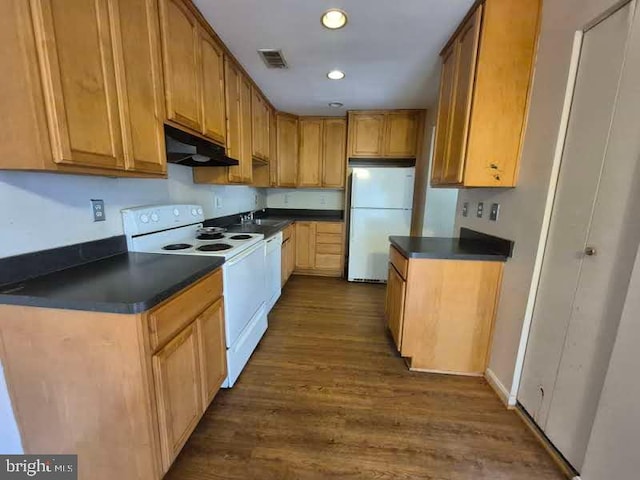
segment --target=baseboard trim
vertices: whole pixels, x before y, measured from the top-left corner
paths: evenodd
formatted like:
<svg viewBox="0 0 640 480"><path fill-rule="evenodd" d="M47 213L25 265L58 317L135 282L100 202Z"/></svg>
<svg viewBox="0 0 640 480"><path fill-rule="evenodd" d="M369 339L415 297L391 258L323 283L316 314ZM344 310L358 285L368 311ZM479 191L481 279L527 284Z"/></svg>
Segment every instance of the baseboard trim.
<svg viewBox="0 0 640 480"><path fill-rule="evenodd" d="M500 399L508 409L515 409L517 401L515 397L511 395L509 391L502 383L493 371L489 367L485 371L484 377Z"/></svg>
<svg viewBox="0 0 640 480"><path fill-rule="evenodd" d="M515 406L515 411L529 430L530 430L538 441L547 452L560 469L567 479L574 480L580 480L580 478L575 470L555 447L529 416L520 404Z"/></svg>

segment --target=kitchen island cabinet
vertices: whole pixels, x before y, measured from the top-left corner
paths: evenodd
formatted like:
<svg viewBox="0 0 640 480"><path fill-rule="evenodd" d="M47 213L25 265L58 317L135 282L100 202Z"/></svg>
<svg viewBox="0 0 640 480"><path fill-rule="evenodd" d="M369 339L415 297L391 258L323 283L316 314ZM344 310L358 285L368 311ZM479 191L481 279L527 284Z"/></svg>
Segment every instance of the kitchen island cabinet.
<svg viewBox="0 0 640 480"><path fill-rule="evenodd" d="M400 354L405 357L411 370L483 376L487 364L491 337L503 267L507 252L491 248L482 240L406 237L391 237L389 271L385 309L385 316L387 327Z"/></svg>

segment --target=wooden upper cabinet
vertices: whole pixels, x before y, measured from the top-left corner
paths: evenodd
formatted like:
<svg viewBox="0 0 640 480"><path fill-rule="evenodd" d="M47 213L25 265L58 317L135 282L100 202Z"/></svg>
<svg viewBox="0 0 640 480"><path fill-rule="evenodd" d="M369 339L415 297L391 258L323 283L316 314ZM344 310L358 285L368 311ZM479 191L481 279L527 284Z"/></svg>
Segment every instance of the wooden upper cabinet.
<svg viewBox="0 0 640 480"><path fill-rule="evenodd" d="M251 183L253 176L252 145L252 121L251 92L252 88L250 80L240 73L240 98L241 132L241 155L239 168L241 173L241 179L242 183Z"/></svg>
<svg viewBox="0 0 640 480"><path fill-rule="evenodd" d="M384 143L384 156L390 158L394 157L399 158L415 158L418 154L417 150L418 146L419 114L417 111L401 112L389 112L386 117L386 127Z"/></svg>
<svg viewBox="0 0 640 480"><path fill-rule="evenodd" d="M383 113L377 114L357 113L349 116L349 128L350 142L349 157L356 157L373 158L383 156L383 151L385 128L385 116Z"/></svg>
<svg viewBox="0 0 640 480"><path fill-rule="evenodd" d="M449 147L449 136L451 129L451 124L453 96L455 89L455 75L458 50L455 44L451 44L442 56L443 65L442 66L439 99L437 117L436 135L433 160L432 175L432 184L439 184L443 179L444 171L448 161Z"/></svg>
<svg viewBox="0 0 640 480"><path fill-rule="evenodd" d="M457 52L457 63L453 101L451 107L451 122L447 161L444 168L443 183L457 184L462 182L467 139L471 110L471 103L472 99L482 13L482 5L479 5L472 16L467 20L455 41L455 48Z"/></svg>
<svg viewBox="0 0 640 480"><path fill-rule="evenodd" d="M200 353L202 380L202 387L203 405L205 410L220 388L227 375L226 344L224 321L224 308L223 299L219 299L202 313L198 318L198 332L200 344Z"/></svg>
<svg viewBox="0 0 640 480"><path fill-rule="evenodd" d="M118 2L118 18L121 34L117 43L122 53L119 57L122 63L121 73L118 77L121 91L126 92L123 98L121 113L123 120L124 151L127 168L142 172L157 173L166 173L166 158L163 122L165 117L164 88L161 62L160 39L157 4L156 0L127 0Z"/></svg>
<svg viewBox="0 0 640 480"><path fill-rule="evenodd" d="M223 145L226 141L226 115L224 81L224 56L222 48L210 35L201 28L199 28L202 88L202 117L203 121L201 133Z"/></svg>
<svg viewBox="0 0 640 480"><path fill-rule="evenodd" d="M347 126L346 119L340 118L329 118L324 120L324 138L322 180L322 187L329 188L341 189L345 187L346 172L346 148Z"/></svg>
<svg viewBox="0 0 640 480"><path fill-rule="evenodd" d="M184 330L153 357L153 364L158 414L163 469L166 473L197 424L204 409L202 390L200 349L196 321Z"/></svg>
<svg viewBox="0 0 640 480"><path fill-rule="evenodd" d="M240 95L240 72L234 63L225 57L225 96L227 116L227 155L232 158L241 161L242 155L242 131L241 118ZM242 172L240 166L229 167L228 177L230 181L242 182Z"/></svg>
<svg viewBox="0 0 640 480"><path fill-rule="evenodd" d="M61 2L42 0L31 4L45 99L53 159L56 163L113 169L124 169L123 144L119 113L118 96L112 43L114 27L107 0L72 0Z"/></svg>
<svg viewBox="0 0 640 480"><path fill-rule="evenodd" d="M485 0L475 5L442 51L443 68L441 78L432 184L471 187L512 187L516 185L522 138L526 119L538 31L541 0L525 0L514 2L507 0Z"/></svg>
<svg viewBox="0 0 640 480"><path fill-rule="evenodd" d="M299 122L299 147L298 186L305 187L320 187L322 184L322 172L324 141L324 120L315 118L302 118Z"/></svg>
<svg viewBox="0 0 640 480"><path fill-rule="evenodd" d="M253 88L251 100L252 112L252 156L258 159L268 161L270 156L270 111L267 102L256 88Z"/></svg>
<svg viewBox="0 0 640 480"><path fill-rule="evenodd" d="M277 122L275 109L269 107L268 111L269 119L269 166L270 186L278 186L278 171L277 167L278 163L277 154Z"/></svg>
<svg viewBox="0 0 640 480"><path fill-rule="evenodd" d="M349 158L414 158L419 154L418 150L422 133L421 129L423 125L422 118L424 114L424 110L386 110L384 111L355 111L349 112L348 123L348 135L349 139L348 154Z"/></svg>
<svg viewBox="0 0 640 480"><path fill-rule="evenodd" d="M202 119L201 90L201 74L199 54L200 38L198 21L183 0L160 0L166 96L167 113L168 119L191 129L201 132L203 123Z"/></svg>
<svg viewBox="0 0 640 480"><path fill-rule="evenodd" d="M277 143L277 158L278 186L285 187L297 187L298 150L298 118L292 115L281 113L277 113L276 117Z"/></svg>

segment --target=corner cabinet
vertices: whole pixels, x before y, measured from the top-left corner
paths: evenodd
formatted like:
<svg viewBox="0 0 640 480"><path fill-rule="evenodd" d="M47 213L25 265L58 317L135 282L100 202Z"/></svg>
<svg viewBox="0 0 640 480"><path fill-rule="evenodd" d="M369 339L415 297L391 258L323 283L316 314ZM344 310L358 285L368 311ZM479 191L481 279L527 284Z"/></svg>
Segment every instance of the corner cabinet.
<svg viewBox="0 0 640 480"><path fill-rule="evenodd" d="M503 263L499 261L455 260L439 259L407 259L393 245L390 250L390 257L385 309L385 316L387 327L400 354L405 357L411 370L472 375L483 375L487 364L492 330L502 275Z"/></svg>
<svg viewBox="0 0 640 480"><path fill-rule="evenodd" d="M343 189L346 177L346 120L342 118L324 117L299 117L299 157L297 186L302 187Z"/></svg>
<svg viewBox="0 0 640 480"><path fill-rule="evenodd" d="M348 157L368 159L383 158L393 159L404 158L415 158L419 155L423 132L424 110L388 110L386 111L350 111L348 115Z"/></svg>
<svg viewBox="0 0 640 480"><path fill-rule="evenodd" d="M157 5L153 0L99 0L88 2L74 2L71 9L65 2L5 0L0 7L0 16L6 20L0 30L0 38L6 54L3 58L5 70L12 73L3 78L3 100L0 104L3 138L0 142L0 169L37 170L119 176L142 176L165 175L166 165L163 128L164 108Z"/></svg>
<svg viewBox="0 0 640 480"><path fill-rule="evenodd" d="M528 107L528 102L539 24L540 0L524 0L516 2L508 0L483 0L474 6L441 53L442 65L434 156L431 180L432 185L471 187L511 187L516 186L519 160Z"/></svg>

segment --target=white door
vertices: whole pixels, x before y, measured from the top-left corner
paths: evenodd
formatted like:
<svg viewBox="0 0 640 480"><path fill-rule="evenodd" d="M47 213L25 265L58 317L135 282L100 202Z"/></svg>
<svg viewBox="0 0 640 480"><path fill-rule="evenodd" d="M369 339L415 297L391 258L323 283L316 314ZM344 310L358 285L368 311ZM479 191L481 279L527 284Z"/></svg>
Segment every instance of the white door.
<svg viewBox="0 0 640 480"><path fill-rule="evenodd" d="M581 468L618 324L640 232L640 216L633 210L638 188L638 152L634 144L620 134L632 119L638 125L640 105L635 105L635 116L630 119L628 113L620 114L624 100L620 98L629 35L635 4L630 2L585 32L584 36L560 173L518 397L519 401L553 443L577 470Z"/></svg>
<svg viewBox="0 0 640 480"><path fill-rule="evenodd" d="M392 167L379 167L377 168L353 168L352 172L353 176L351 195L351 208L375 208L412 209L415 174L415 169L411 167L402 168Z"/></svg>
<svg viewBox="0 0 640 480"><path fill-rule="evenodd" d="M371 209L352 209L350 219L349 255L348 266L348 280L386 281L388 270L388 259L390 244L389 235L405 236L409 235L411 220L411 210Z"/></svg>
<svg viewBox="0 0 640 480"><path fill-rule="evenodd" d="M231 348L238 338L243 330L261 307L266 303L265 258L264 242L260 242L246 251L231 259L226 261L223 267L223 282L227 347Z"/></svg>

